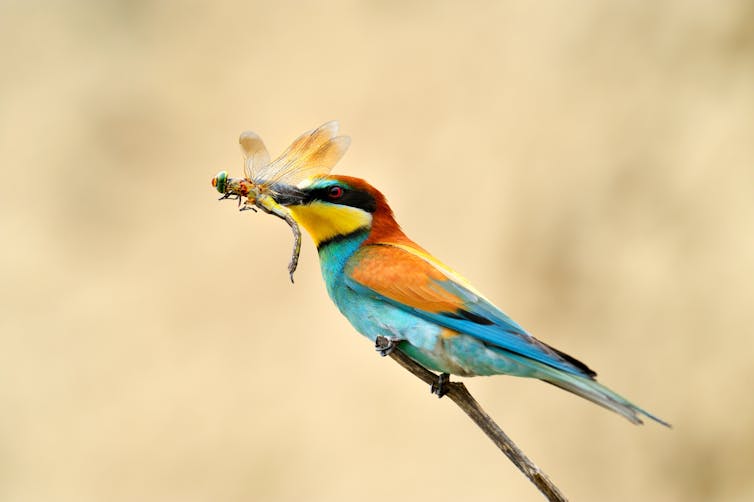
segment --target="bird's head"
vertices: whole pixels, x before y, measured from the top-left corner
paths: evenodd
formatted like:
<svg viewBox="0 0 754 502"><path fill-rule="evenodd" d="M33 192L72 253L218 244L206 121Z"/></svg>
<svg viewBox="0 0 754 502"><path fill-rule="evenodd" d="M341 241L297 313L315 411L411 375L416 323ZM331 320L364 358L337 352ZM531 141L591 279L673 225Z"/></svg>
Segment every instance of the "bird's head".
<svg viewBox="0 0 754 502"><path fill-rule="evenodd" d="M375 241L392 235L399 236L403 235L383 194L364 180L346 176L321 176L313 179L297 188L295 195L289 193L277 201L289 208L295 220L308 231L318 248L331 241L362 233L367 234L370 241Z"/></svg>

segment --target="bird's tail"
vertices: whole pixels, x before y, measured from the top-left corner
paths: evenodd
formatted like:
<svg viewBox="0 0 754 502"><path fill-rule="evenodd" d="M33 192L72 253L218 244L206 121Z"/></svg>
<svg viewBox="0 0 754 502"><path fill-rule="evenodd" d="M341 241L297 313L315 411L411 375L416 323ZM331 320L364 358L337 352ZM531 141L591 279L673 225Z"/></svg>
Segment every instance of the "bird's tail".
<svg viewBox="0 0 754 502"><path fill-rule="evenodd" d="M654 415L635 405L616 393L591 378L570 374L557 369L542 365L536 376L546 382L573 393L603 407L613 411L623 416L634 424L642 424L641 414L667 427L671 427L671 425Z"/></svg>

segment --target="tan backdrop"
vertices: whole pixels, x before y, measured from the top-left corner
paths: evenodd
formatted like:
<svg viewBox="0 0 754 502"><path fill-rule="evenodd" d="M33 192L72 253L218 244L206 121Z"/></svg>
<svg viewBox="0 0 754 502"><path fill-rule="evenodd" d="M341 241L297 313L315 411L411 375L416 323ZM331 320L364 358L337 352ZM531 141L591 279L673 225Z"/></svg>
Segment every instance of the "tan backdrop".
<svg viewBox="0 0 754 502"><path fill-rule="evenodd" d="M276 218L236 212L231 202L218 203L208 181L220 169L241 173L237 133L253 128L276 155L299 133L335 118L354 141L336 171L366 178L385 191L407 233L462 273L535 335L590 364L607 384L676 425L635 427L619 417L543 383L503 377L474 379L466 382L485 407L573 500L658 501L751 500L754 496L754 405L752 400L754 299L754 10L749 2L479 2L184 2L31 2L0 3L0 155L4 173L0 199L0 500L7 501L126 501L541 500L539 494L451 403L434 399L423 384L375 352L342 318L326 296L312 243L306 239L295 286L287 280L290 230Z"/></svg>

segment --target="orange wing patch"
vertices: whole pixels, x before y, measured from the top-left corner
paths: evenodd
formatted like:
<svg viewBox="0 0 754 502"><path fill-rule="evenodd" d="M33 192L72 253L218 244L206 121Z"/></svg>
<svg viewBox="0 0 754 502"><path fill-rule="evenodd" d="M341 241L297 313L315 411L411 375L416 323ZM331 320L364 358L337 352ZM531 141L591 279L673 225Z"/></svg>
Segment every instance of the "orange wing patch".
<svg viewBox="0 0 754 502"><path fill-rule="evenodd" d="M350 262L347 272L352 279L388 298L414 308L431 313L455 312L463 307L463 300L443 288L438 282L448 279L439 270L420 258L399 248L388 245L370 245L357 252Z"/></svg>

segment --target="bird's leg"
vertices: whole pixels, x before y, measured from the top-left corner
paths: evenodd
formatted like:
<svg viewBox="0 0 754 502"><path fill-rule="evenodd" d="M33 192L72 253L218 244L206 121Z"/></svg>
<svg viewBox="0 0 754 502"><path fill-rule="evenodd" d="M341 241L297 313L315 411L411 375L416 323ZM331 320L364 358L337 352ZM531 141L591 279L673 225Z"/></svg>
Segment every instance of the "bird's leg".
<svg viewBox="0 0 754 502"><path fill-rule="evenodd" d="M431 393L437 395L440 399L449 391L450 377L449 373L441 373L438 378L436 382L432 383L431 388Z"/></svg>
<svg viewBox="0 0 754 502"><path fill-rule="evenodd" d="M400 338L390 338L381 335L376 337L375 342L375 350L383 357L391 354L404 339ZM444 372L436 376L437 380L431 384L431 393L437 395L440 399L450 391L450 374Z"/></svg>
<svg viewBox="0 0 754 502"><path fill-rule="evenodd" d="M400 339L392 339L381 335L376 337L375 342L375 349L380 355L384 357L388 355L396 349L398 342L403 341Z"/></svg>

